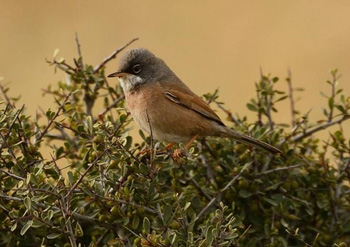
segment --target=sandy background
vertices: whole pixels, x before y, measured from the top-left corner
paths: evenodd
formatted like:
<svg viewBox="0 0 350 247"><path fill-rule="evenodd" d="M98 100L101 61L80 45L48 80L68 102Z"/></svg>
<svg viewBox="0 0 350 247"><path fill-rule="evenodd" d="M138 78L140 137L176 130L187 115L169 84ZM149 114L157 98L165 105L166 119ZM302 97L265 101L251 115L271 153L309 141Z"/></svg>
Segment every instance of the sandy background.
<svg viewBox="0 0 350 247"><path fill-rule="evenodd" d="M314 120L322 116L320 107L327 104L320 94L321 91L329 93L329 88L325 82L330 78L329 71L337 67L343 75L340 85L350 94L350 1L321 1L317 0L301 1L231 1L185 1L122 1L118 0L90 1L49 1L45 0L25 1L9 1L1 0L0 31L0 76L4 77L3 82L10 82L12 95L22 95L20 104L25 103L29 113L33 114L39 105L45 109L53 105L52 97L42 97L41 89L66 77L61 72L54 74L53 68L46 64L45 57L50 58L56 48L60 48L60 55L71 61L76 54L75 31L79 36L85 63L96 65L107 55L133 38L141 38L131 46L148 48L166 61L179 77L198 94L213 92L216 88L220 88L220 98L232 112L247 115L252 119L253 115L246 107L246 102L255 95L254 82L259 80L259 69L284 79L287 75L287 68L292 70L294 87L305 87L305 92L296 94L303 99L297 103L297 108L303 112L313 109L311 115ZM279 108L278 117L289 123L290 119L289 106L287 102ZM106 73L115 72L118 61L113 61L107 69ZM287 88L284 82L279 87L282 91Z"/></svg>

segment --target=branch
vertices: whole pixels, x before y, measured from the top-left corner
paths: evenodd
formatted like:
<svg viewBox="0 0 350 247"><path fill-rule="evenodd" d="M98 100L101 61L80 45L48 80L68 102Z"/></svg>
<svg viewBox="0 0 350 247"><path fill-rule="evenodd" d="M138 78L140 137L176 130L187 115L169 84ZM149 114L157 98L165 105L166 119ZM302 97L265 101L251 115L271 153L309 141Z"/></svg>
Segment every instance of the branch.
<svg viewBox="0 0 350 247"><path fill-rule="evenodd" d="M297 168L302 166L304 165L291 165L293 166L281 167L280 167L273 169L262 172L258 174L257 175L257 176L264 175L279 171L287 170Z"/></svg>
<svg viewBox="0 0 350 247"><path fill-rule="evenodd" d="M124 50L127 47L134 42L138 40L138 38L135 38L129 42L125 45L123 47L119 48L110 55L103 60L100 64L95 67L93 72L96 73L110 61L116 58L117 54Z"/></svg>
<svg viewBox="0 0 350 247"><path fill-rule="evenodd" d="M235 177L233 177L229 183L227 183L225 187L221 190L219 194L218 194L214 197L212 199L201 211L196 218L197 221L202 215L204 215L207 211L214 203L222 194L225 191L240 177L243 173L252 163L247 163Z"/></svg>
<svg viewBox="0 0 350 247"><path fill-rule="evenodd" d="M234 117L230 111L224 108L222 104L217 103L217 106L226 113L230 120L239 126L241 126L241 123Z"/></svg>
<svg viewBox="0 0 350 247"><path fill-rule="evenodd" d="M113 230L115 232L117 232L117 230L116 226L108 223L104 223L99 221L99 220L89 216L84 215L74 212L69 216L71 216L77 220L93 223L100 226ZM0 198L5 198L3 199L9 200L21 202L23 202L23 199L17 197L9 196L0 193ZM47 208L48 206L42 203L37 203L38 206L42 208ZM55 206L53 206L50 208L56 211L56 210L60 210L60 208Z"/></svg>
<svg viewBox="0 0 350 247"><path fill-rule="evenodd" d="M20 169L22 173L22 176L25 177L26 177L26 171L19 161L17 159L14 153L14 152L11 147L7 142L7 141L4 136L3 136L1 132L0 135L1 139L2 137L3 143L7 148L10 154Z"/></svg>
<svg viewBox="0 0 350 247"><path fill-rule="evenodd" d="M64 198L68 198L71 194L82 181L83 179L87 174L97 163L106 153L110 151L114 144L119 143L118 140L118 138L116 138L115 141L112 142L109 148L106 149L97 157L96 158L85 171L76 182L68 192Z"/></svg>
<svg viewBox="0 0 350 247"><path fill-rule="evenodd" d="M121 96L113 101L113 102L102 111L98 114L100 115L104 115L113 108L121 101L126 97L123 95Z"/></svg>
<svg viewBox="0 0 350 247"><path fill-rule="evenodd" d="M50 127L53 123L55 119L59 116L60 112L62 111L64 106L68 100L72 93L72 91L70 91L68 95L66 97L63 102L63 104L59 105L59 107L57 111L53 117L49 122L47 126L45 128L41 133L37 139L36 137L36 142L41 140L43 137L48 131Z"/></svg>
<svg viewBox="0 0 350 247"><path fill-rule="evenodd" d="M295 116L295 103L293 95L292 79L292 75L290 69L288 69L288 78L286 80L288 85L289 95L291 111L292 127L295 127L296 123Z"/></svg>
<svg viewBox="0 0 350 247"><path fill-rule="evenodd" d="M14 106L11 104L11 102L8 96L7 97L7 93L6 93L4 88L0 83L0 89L5 98L6 101L8 105Z"/></svg>
<svg viewBox="0 0 350 247"><path fill-rule="evenodd" d="M11 173L4 170L1 170L0 168L0 172L2 172L9 176L14 178L18 180L25 180L25 178L21 177Z"/></svg>
<svg viewBox="0 0 350 247"><path fill-rule="evenodd" d="M338 120L328 122L324 124L322 124L318 126L305 131L305 132L299 135L295 136L292 140L296 142L300 141L306 137L307 137L317 132L328 128L334 125L342 123L342 122L347 120L350 119L350 115L344 115L343 117L338 119Z"/></svg>
<svg viewBox="0 0 350 247"><path fill-rule="evenodd" d="M72 247L77 247L76 239L74 234L73 229L70 218L68 215L68 206L65 202L65 200L63 196L61 194L60 202L61 206L60 209L65 220L65 226L67 230L68 234L68 238ZM64 208L67 207L67 209Z"/></svg>
<svg viewBox="0 0 350 247"><path fill-rule="evenodd" d="M77 31L75 34L75 40L77 45L77 49L79 57L82 59L81 46L79 42L78 35ZM81 62L82 64L84 63L82 62Z"/></svg>
<svg viewBox="0 0 350 247"><path fill-rule="evenodd" d="M24 109L25 105L22 105L21 109L17 112L13 120L8 129L8 131L4 138L5 138L6 141L8 137L12 132L12 129L14 124L19 118L19 116ZM0 151L2 150L3 146L4 145L5 145L4 141L0 146Z"/></svg>
<svg viewBox="0 0 350 247"><path fill-rule="evenodd" d="M146 113L147 121L149 125L150 131L150 164L152 168L153 166L153 158L154 160L153 153L154 149L153 140L153 133L151 124L148 113L147 109L146 108Z"/></svg>

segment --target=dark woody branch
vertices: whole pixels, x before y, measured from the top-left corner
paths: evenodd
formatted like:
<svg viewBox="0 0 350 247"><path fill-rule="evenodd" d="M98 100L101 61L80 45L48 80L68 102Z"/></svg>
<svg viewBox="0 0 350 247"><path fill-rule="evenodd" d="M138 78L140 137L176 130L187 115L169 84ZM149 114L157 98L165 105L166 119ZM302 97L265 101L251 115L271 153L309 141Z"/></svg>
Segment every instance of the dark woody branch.
<svg viewBox="0 0 350 247"><path fill-rule="evenodd" d="M307 137L315 133L328 128L332 126L337 124L341 124L342 122L347 120L350 119L350 115L344 115L344 116L340 118L337 120L328 122L315 127L305 131L305 132L298 135L291 139L294 140L292 141L298 142Z"/></svg>
<svg viewBox="0 0 350 247"><path fill-rule="evenodd" d="M133 39L125 45L123 47L119 48L107 57L98 65L94 68L94 73L96 73L103 67L111 60L115 59L118 53L119 53L125 49L127 47L134 42L138 40L138 38L135 38Z"/></svg>

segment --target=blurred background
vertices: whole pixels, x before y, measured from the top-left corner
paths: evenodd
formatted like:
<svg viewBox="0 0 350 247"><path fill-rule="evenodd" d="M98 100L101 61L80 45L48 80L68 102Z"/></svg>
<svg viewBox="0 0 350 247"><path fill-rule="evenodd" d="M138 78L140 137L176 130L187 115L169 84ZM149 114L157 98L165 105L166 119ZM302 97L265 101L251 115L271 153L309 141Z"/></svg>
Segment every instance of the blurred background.
<svg viewBox="0 0 350 247"><path fill-rule="evenodd" d="M330 69L338 68L342 76L340 86L344 88L346 94L350 94L350 1L321 1L317 0L301 1L234 1L230 0L222 1L166 1L162 0L140 1L105 0L99 2L87 0L67 1L55 1L37 0L35 1L1 1L0 30L0 76L4 77L3 83L10 83L12 96L22 95L20 104L26 104L29 113L34 114L37 107L45 109L55 106L51 96L43 97L41 89L60 80L65 80L65 75L59 71L55 74L53 68L47 65L45 58L51 59L53 52L56 48L60 49L59 57L64 57L70 64L77 53L74 32L78 33L85 63L96 65L105 57L135 37L141 38L130 47L146 47L158 56L164 59L182 80L199 95L219 89L221 99L232 112L253 119L253 113L247 109L246 104L255 94L254 82L259 80L261 68L265 73L280 77L279 89L286 90L287 86L285 80L289 67L292 73L294 87L303 87L305 91L296 93L296 97L301 97L296 106L303 114L312 109L310 116L314 120L322 118L321 107L326 107L327 103L319 92L330 93L330 86L324 82L330 78ZM290 113L288 101L280 105L278 115L285 123L290 123ZM106 69L106 73L114 72L117 67L117 60L113 60ZM114 78L111 83L118 83Z"/></svg>

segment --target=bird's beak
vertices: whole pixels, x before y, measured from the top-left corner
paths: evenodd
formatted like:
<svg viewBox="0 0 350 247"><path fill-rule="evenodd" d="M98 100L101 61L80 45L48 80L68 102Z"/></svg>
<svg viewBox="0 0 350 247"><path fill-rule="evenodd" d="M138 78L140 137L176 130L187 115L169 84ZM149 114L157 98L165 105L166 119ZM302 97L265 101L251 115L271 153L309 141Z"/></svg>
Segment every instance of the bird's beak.
<svg viewBox="0 0 350 247"><path fill-rule="evenodd" d="M118 71L118 72L113 73L107 76L110 78L113 77L118 77L118 78L122 77L128 73Z"/></svg>

